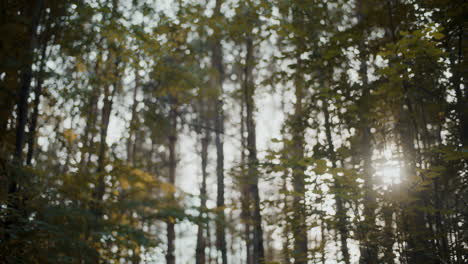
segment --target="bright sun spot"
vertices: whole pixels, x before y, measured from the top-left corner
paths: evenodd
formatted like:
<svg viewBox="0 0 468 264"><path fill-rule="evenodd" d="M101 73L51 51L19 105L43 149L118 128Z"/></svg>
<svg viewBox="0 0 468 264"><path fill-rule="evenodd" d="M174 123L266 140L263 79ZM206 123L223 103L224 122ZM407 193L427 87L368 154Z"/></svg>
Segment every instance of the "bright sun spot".
<svg viewBox="0 0 468 264"><path fill-rule="evenodd" d="M383 157L382 162L378 163L376 167L376 174L380 181L385 186L389 186L395 184L400 184L401 180L400 162L393 156L391 152L386 150Z"/></svg>

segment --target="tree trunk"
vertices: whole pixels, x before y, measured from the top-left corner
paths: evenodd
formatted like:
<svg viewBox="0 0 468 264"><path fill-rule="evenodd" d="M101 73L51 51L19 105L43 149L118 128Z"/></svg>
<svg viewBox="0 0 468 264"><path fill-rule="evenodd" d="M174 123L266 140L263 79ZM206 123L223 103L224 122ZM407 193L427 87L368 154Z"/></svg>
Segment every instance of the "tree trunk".
<svg viewBox="0 0 468 264"><path fill-rule="evenodd" d="M340 235L341 247L341 252L343 257L343 261L347 264L350 264L350 258L348 246L347 241L349 234L348 234L347 211L344 204L343 198L339 194L335 194L336 210L336 216L338 220L338 231ZM336 158L332 140L330 119L328 107L328 103L327 98L324 98L323 108L325 119L326 138L327 138L329 156L332 163L333 168L337 168L336 162ZM338 193L343 188L338 178L334 177L334 188Z"/></svg>
<svg viewBox="0 0 468 264"><path fill-rule="evenodd" d="M256 144L256 132L254 116L254 85L252 73L253 73L253 67L254 61L252 36L247 32L246 45L247 50L246 55L245 77L244 84L244 92L246 107L246 118L247 138L248 160L249 191L253 202L252 216L253 234L253 263L264 263L263 233L262 226L262 221L260 209L260 199L258 187L258 164Z"/></svg>
<svg viewBox="0 0 468 264"><path fill-rule="evenodd" d="M207 224L206 220L204 216L207 212L206 204L207 198L206 182L207 176L208 152L209 141L210 141L209 137L210 131L205 127L208 127L206 120L206 115L203 114L204 110L201 110L201 118L205 128L202 128L201 149L201 159L202 179L202 183L200 191L200 215L198 221L197 245L196 246L196 264L205 264L205 253L206 245L204 228ZM203 102L202 100L201 108L203 109Z"/></svg>
<svg viewBox="0 0 468 264"><path fill-rule="evenodd" d="M19 82L17 102L16 130L15 147L13 155L13 164L18 167L23 166L23 150L25 138L25 130L27 121L28 107L28 99L30 90L32 75L32 65L34 61L34 50L37 44L37 30L42 12L44 7L44 0L38 0L33 3L31 8L26 9L24 20L28 21L28 34L30 34L25 49L26 56L24 61L20 68ZM21 197L19 197L18 192L20 188L20 184L17 180L17 173L12 173L8 182L7 199L7 206L15 211L20 209ZM14 213L12 214L8 213L5 223L5 229L14 224L19 224ZM6 238L10 239L10 234L6 233ZM8 171L4 173L8 176Z"/></svg>
<svg viewBox="0 0 468 264"><path fill-rule="evenodd" d="M382 263L387 264L394 264L395 255L393 250L393 246L395 242L394 236L393 223L393 209L391 205L391 193L386 192L385 195L386 200L383 206L382 211L383 222L384 220L383 235L384 241L382 241L383 251L384 255L382 259Z"/></svg>
<svg viewBox="0 0 468 264"><path fill-rule="evenodd" d="M306 189L305 184L305 166L300 165L304 157L304 147L305 143L304 136L305 131L304 114L302 107L302 98L304 97L303 88L304 83L300 75L302 73L297 73L295 84L295 95L296 101L294 109L293 123L291 127L292 135L292 146L291 153L294 166L292 174L292 180L294 192L293 201L293 210L294 216L292 226L294 241L294 254L293 254L296 264L307 264L308 255L308 238L307 233L305 194ZM300 69L300 59L298 59L298 69Z"/></svg>
<svg viewBox="0 0 468 264"><path fill-rule="evenodd" d="M250 227L251 212L250 205L251 201L249 192L248 187L248 176L246 172L246 155L245 155L247 147L246 145L245 130L245 99L243 96L241 99L241 114L240 112L241 120L240 134L241 136L241 158L240 165L241 173L240 177L241 195L241 218L244 224L244 234L246 245L246 264L252 264L252 254L251 250L252 246Z"/></svg>
<svg viewBox="0 0 468 264"><path fill-rule="evenodd" d="M282 180L282 184L281 188L283 195L282 199L283 203L283 211L284 223L282 233L283 231L283 235L284 241L283 239L282 258L282 263L291 264L291 254L290 250L291 240L289 235L291 231L291 224L290 217L289 213L291 209L291 203L290 205L288 190L287 186L289 175L288 176L289 170L286 168L283 173ZM281 159L286 159L288 155L283 154ZM282 104L282 109L284 112L284 104ZM284 144L282 148L286 148L286 144Z"/></svg>
<svg viewBox="0 0 468 264"><path fill-rule="evenodd" d="M25 135L25 130L27 119L29 93L31 84L32 74L32 66L34 59L34 50L37 44L37 30L42 10L44 5L43 0L37 0L30 10L30 17L31 21L29 27L30 38L25 51L27 53L26 60L21 69L20 79L19 94L17 105L17 115L16 132L15 151L14 156L17 164L20 165L23 163L23 150ZM11 186L16 190L16 187Z"/></svg>
<svg viewBox="0 0 468 264"><path fill-rule="evenodd" d="M377 206L374 188L373 178L374 170L372 166L372 149L371 120L369 120L371 106L370 88L368 83L367 70L367 55L366 48L364 43L365 39L365 33L363 33L361 43L359 48L360 52L360 69L359 71L362 83L362 96L359 102L360 111L359 114L360 122L359 127L361 138L361 147L363 164L364 194L364 222L360 224L359 233L360 231L360 264L367 264L378 263L378 251L377 246L378 240L376 236L376 223L375 210ZM363 15L359 9L358 16L358 20L364 20Z"/></svg>
<svg viewBox="0 0 468 264"><path fill-rule="evenodd" d="M79 168L82 172L88 170L88 165L91 157L92 151L93 142L97 132L95 128L97 120L98 114L98 108L97 104L98 102L101 85L100 77L102 65L102 51L99 51L96 58L96 62L94 68L96 79L94 83L91 83L92 87L91 92L89 96L89 102L87 107L88 111L86 120L87 120L85 129L82 141L83 141L83 146L80 151L81 155Z"/></svg>
<svg viewBox="0 0 468 264"><path fill-rule="evenodd" d="M100 142L99 146L98 157L98 163L96 172L97 176L97 186L94 193L94 197L97 208L96 212L98 217L100 217L102 213L101 207L97 204L101 202L103 198L105 191L105 178L104 180L105 173L104 168L105 170L106 161L107 139L109 123L112 110L114 97L119 85L119 81L117 81L112 84L112 91L110 91L110 85L104 85L104 91L103 106L101 110ZM118 62L115 65L115 74L114 78L119 78L117 70ZM109 56L110 61L113 56Z"/></svg>
<svg viewBox="0 0 468 264"><path fill-rule="evenodd" d="M40 98L42 94L42 88L44 71L46 56L47 45L47 41L42 42L40 61L39 64L39 68L37 76L37 82L34 91L33 113L32 114L29 127L28 144L28 149L26 161L26 165L31 165L32 159L34 152L36 137L37 123L39 111ZM45 26L48 28L48 25Z"/></svg>
<svg viewBox="0 0 468 264"><path fill-rule="evenodd" d="M456 50L456 55L451 55L451 62L453 69L452 82L455 89L456 99L456 107L457 113L459 120L460 142L464 148L468 148L468 106L467 108L468 100L467 83L466 79L467 79L465 58L468 48L463 43L463 37L467 35L464 31L463 25L458 26L458 38ZM464 86L464 90L461 89L461 84L465 85ZM464 83L461 82L463 77Z"/></svg>
<svg viewBox="0 0 468 264"><path fill-rule="evenodd" d="M304 97L304 92L305 86L302 69L303 63L300 57L305 48L302 42L301 36L297 36L294 44L296 52L296 65L294 81L295 91L295 97L296 101L294 107L294 113L292 117L293 122L290 127L292 138L290 153L294 167L292 171L292 181L294 193L293 200L293 220L291 225L294 239L294 251L293 256L296 264L306 264L308 260L308 231L306 219L307 218L305 196L306 187L305 184L305 166L300 165L304 158L305 141L304 136L306 125L307 116L303 109L302 101ZM295 5L292 8L293 24L295 28L299 29L304 26L304 22L302 10Z"/></svg>
<svg viewBox="0 0 468 264"><path fill-rule="evenodd" d="M177 131L177 109L174 101L169 114L171 129L168 139L169 155L169 183L175 186L176 170L177 161L176 158L176 153ZM175 228L175 219L169 219L167 223L167 241L166 264L175 264ZM175 201L174 193L171 193L170 201Z"/></svg>
<svg viewBox="0 0 468 264"><path fill-rule="evenodd" d="M135 146L136 137L135 132L136 128L137 116L136 110L138 105L137 97L138 91L138 89L140 85L140 79L138 71L136 68L135 73L135 84L133 94L133 101L131 109L131 117L129 131L129 136L127 142L127 162L133 166L136 167L136 163L135 156L136 155Z"/></svg>
<svg viewBox="0 0 468 264"><path fill-rule="evenodd" d="M414 146L415 136L417 130L412 121L413 111L411 101L407 98L405 103L401 105L400 114L400 119L398 123L404 163L403 167L406 180L405 185L408 189L410 201L405 204L406 210L408 236L407 240L408 248L408 259L409 263L433 263L433 249L429 240L428 232L426 225L425 215L423 211L425 198L425 192L416 188L420 183L416 165L416 151ZM404 83L403 86L407 87Z"/></svg>
<svg viewBox="0 0 468 264"><path fill-rule="evenodd" d="M212 65L215 70L214 79L213 81L218 97L216 104L215 131L215 140L217 156L216 170L217 178L217 200L216 202L217 206L216 229L216 246L218 251L221 252L222 260L222 264L227 264L226 236L225 229L225 216L224 209L225 205L224 194L224 145L222 136L224 132L224 124L223 101L222 97L223 91L224 72L221 39L219 28L215 26L214 31L214 39L212 54ZM220 11L222 0L216 0L216 3L213 15L214 19L221 19L221 13Z"/></svg>
<svg viewBox="0 0 468 264"><path fill-rule="evenodd" d="M426 224L425 215L422 209L425 205L425 193L419 189L420 181L416 166L417 152L414 145L417 138L418 128L415 118L415 114L412 101L408 92L410 87L403 77L401 85L403 89L402 99L400 103L396 130L399 137L399 143L403 155L402 160L403 160L402 173L405 179L401 186L406 186L410 201L402 203L403 209L402 216L403 227L406 237L402 238L406 242L405 257L408 263L433 263L433 249L429 240ZM389 17L390 23L388 27L392 35L392 41L395 45L398 41L394 33L396 27L393 23L393 9L389 8ZM392 2L389 0L388 5L392 8ZM390 67L393 61L389 61ZM401 74L407 74L406 72Z"/></svg>

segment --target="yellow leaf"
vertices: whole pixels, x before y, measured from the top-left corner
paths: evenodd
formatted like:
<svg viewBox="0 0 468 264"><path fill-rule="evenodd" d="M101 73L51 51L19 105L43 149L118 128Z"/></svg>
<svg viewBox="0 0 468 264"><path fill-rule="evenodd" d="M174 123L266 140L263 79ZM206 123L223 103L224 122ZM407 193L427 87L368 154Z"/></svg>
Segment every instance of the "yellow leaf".
<svg viewBox="0 0 468 264"><path fill-rule="evenodd" d="M76 67L78 72L85 72L86 70L86 65L79 61L78 63L77 61Z"/></svg>
<svg viewBox="0 0 468 264"><path fill-rule="evenodd" d="M77 134L76 134L70 129L66 129L64 132L64 136L67 141L67 142L71 144L72 143L76 140L77 136Z"/></svg>
<svg viewBox="0 0 468 264"><path fill-rule="evenodd" d="M120 179L120 183L123 189L128 189L129 187L129 182L126 180L128 179L122 178Z"/></svg>

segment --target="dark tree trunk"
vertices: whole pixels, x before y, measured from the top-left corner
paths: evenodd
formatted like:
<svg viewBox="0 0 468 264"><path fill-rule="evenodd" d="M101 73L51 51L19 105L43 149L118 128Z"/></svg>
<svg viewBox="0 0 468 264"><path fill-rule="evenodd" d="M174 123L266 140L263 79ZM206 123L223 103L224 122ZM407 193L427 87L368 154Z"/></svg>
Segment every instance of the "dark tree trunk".
<svg viewBox="0 0 468 264"><path fill-rule="evenodd" d="M25 60L20 68L19 82L17 102L16 131L15 146L13 157L13 164L18 167L23 166L23 150L25 138L25 130L27 121L28 109L28 101L30 90L32 75L32 65L34 61L34 50L37 44L37 31L44 5L44 0L38 0L33 3L31 7L27 7L26 10L24 19L28 22L28 41L25 45ZM21 184L17 181L17 173L10 173L8 181L8 195L7 206L15 211L20 210L22 198L18 193ZM10 215L10 212L6 218L5 225L6 229L15 224L19 224L14 213ZM9 233L7 233L5 238L9 239ZM5 175L9 175L8 174L5 170Z"/></svg>
<svg viewBox="0 0 468 264"><path fill-rule="evenodd" d="M292 171L292 181L294 193L293 200L293 220L291 225L294 239L294 252L293 256L296 264L306 264L308 260L308 231L306 219L307 217L305 195L306 190L305 179L305 166L300 165L304 158L304 154L305 142L304 135L306 127L307 114L303 111L303 105L302 101L305 95L304 91L305 87L305 83L303 77L303 63L300 57L305 48L299 37L296 37L294 45L296 50L296 65L294 81L295 89L295 97L296 101L294 107L294 112L292 118L291 130L292 138L290 153L294 167ZM302 11L298 6L293 6L292 10L293 22L294 26L299 29L304 26L304 20Z"/></svg>
<svg viewBox="0 0 468 264"><path fill-rule="evenodd" d="M204 216L207 212L206 204L207 198L206 182L207 178L208 151L210 131L205 127L208 127L206 120L206 115L203 114L204 110L201 110L201 114L202 122L205 124L203 129L202 127L201 150L201 159L202 179L202 183L200 191L200 215L198 221L197 243L196 248L196 264L205 264L205 251L206 247L205 232L205 226L207 226L207 222ZM202 100L201 108L203 109L203 102Z"/></svg>
<svg viewBox="0 0 468 264"><path fill-rule="evenodd" d="M405 257L408 263L434 263L434 259L433 248L430 241L429 234L430 233L426 226L428 223L425 218L425 214L422 209L425 205L427 193L417 188L420 183L420 176L417 170L417 150L415 147L419 130L415 119L417 114L414 111L412 99L409 93L410 86L404 78L401 83L403 90L402 98L399 107L398 119L396 125L397 136L399 137L399 144L401 147L403 164L402 169L402 175L404 175L405 181L401 186L405 186L410 200L403 203L402 220L403 224L402 229L405 235L402 239L406 243L406 247L404 251ZM396 44L398 40L395 34L396 26L394 23L394 13L392 1L388 1L389 11L389 18L390 22L388 26L392 39L393 44ZM390 61L390 66L394 62Z"/></svg>
<svg viewBox="0 0 468 264"><path fill-rule="evenodd" d="M304 158L304 148L305 142L304 137L305 129L304 114L302 104L302 100L304 96L303 89L303 81L298 72L297 75L295 85L295 93L296 101L294 109L293 123L291 127L292 135L292 146L291 153L294 166L292 174L292 180L294 192L293 203L293 209L294 216L292 225L292 229L294 238L294 254L293 254L296 264L307 264L308 255L308 239L307 232L305 195L306 188L305 183L305 167L301 165L301 162ZM298 66L301 63L299 58L298 60Z"/></svg>
<svg viewBox="0 0 468 264"><path fill-rule="evenodd" d="M245 78L244 83L244 92L246 108L247 147L248 151L248 166L249 190L252 201L252 214L253 236L252 245L253 243L253 263L264 263L264 258L263 235L259 192L258 187L258 183L259 177L257 168L258 164L256 144L256 132L254 116L254 96L253 67L254 61L252 36L248 32L246 39L246 46L247 50L246 55Z"/></svg>
<svg viewBox="0 0 468 264"><path fill-rule="evenodd" d="M406 179L405 185L410 198L409 201L404 204L405 208L406 225L407 233L407 243L408 259L409 263L434 263L434 249L431 245L429 233L431 233L426 226L427 223L424 210L427 192L417 188L420 183L421 179L416 167L417 151L414 145L415 139L419 130L414 119L415 115L412 101L408 96L408 84L403 81L404 93L404 102L401 103L398 123L400 144L402 148L403 158L403 173Z"/></svg>
<svg viewBox="0 0 468 264"><path fill-rule="evenodd" d="M350 264L350 258L347 240L349 236L348 229L347 211L344 204L343 198L339 194L335 194L336 211L336 215L338 222L338 231L340 235L341 249L343 260L346 264ZM332 163L333 168L337 168L336 161L336 157L332 139L330 117L328 107L328 102L326 98L324 98L323 108L325 119L326 138L327 138L329 156ZM334 177L334 188L338 193L344 188L337 177Z"/></svg>
<svg viewBox="0 0 468 264"><path fill-rule="evenodd" d="M98 52L94 68L96 79L91 83L92 87L89 97L89 102L87 106L87 120L85 129L82 141L83 141L83 146L80 151L81 152L79 169L83 172L89 170L87 165L90 161L91 155L95 150L91 148L94 144L94 139L97 132L95 128L97 120L98 114L98 108L97 104L98 102L101 85L99 78L101 73L102 63L102 52Z"/></svg>
<svg viewBox="0 0 468 264"><path fill-rule="evenodd" d="M244 234L246 245L246 264L252 264L252 254L251 227L250 223L251 215L250 203L251 203L250 195L248 189L248 176L246 170L246 155L245 155L247 148L246 144L245 129L245 99L243 96L241 99L241 110L240 114L241 118L241 125L240 129L241 141L241 158L240 165L241 173L240 177L241 193L241 218L244 224Z"/></svg>
<svg viewBox="0 0 468 264"><path fill-rule="evenodd" d="M223 100L222 98L223 94L223 90L224 72L221 39L219 28L215 27L214 34L212 56L212 66L216 71L213 82L218 95L218 99L216 103L215 132L215 140L217 156L216 170L217 178L217 198L216 202L217 206L216 229L216 246L218 251L221 252L222 260L222 264L227 264L226 236L225 229L225 216L224 209L225 205L224 194L224 145L222 136L224 132L224 123ZM222 0L217 0L216 3L213 16L216 19L221 19L221 13L220 11Z"/></svg>
<svg viewBox="0 0 468 264"><path fill-rule="evenodd" d="M468 30L464 29L463 25L458 26L457 46L455 49L455 54L451 56L451 62L453 69L452 82L454 87L457 100L456 104L456 108L459 120L460 142L464 148L468 148L468 104L467 80L468 74L466 74L467 69L466 68L465 56L468 54L466 46L464 43L463 38L468 34L463 32ZM460 88L462 83L464 85L464 89ZM464 82L461 81L463 77Z"/></svg>
<svg viewBox="0 0 468 264"><path fill-rule="evenodd" d="M105 191L104 171L106 164L106 157L107 143L106 143L108 132L109 123L112 110L113 102L115 94L118 89L119 82L115 82L112 86L112 91L110 91L111 87L107 84L104 88L104 93L103 106L101 110L100 142L99 146L98 157L98 161L96 173L97 173L97 185L96 189L94 193L94 198L96 203L100 203L102 201ZM99 218L102 213L102 210L99 209L96 211ZM118 78L117 68L115 70L115 78ZM114 67L118 67L117 63ZM99 208L100 206L95 207Z"/></svg>
<svg viewBox="0 0 468 264"><path fill-rule="evenodd" d="M37 122L39 113L40 98L42 94L42 88L44 77L43 79L46 56L47 45L47 41L42 42L40 61L39 64L39 69L37 75L37 82L34 91L33 112L30 119L28 141L28 149L26 161L26 165L31 165L32 160L34 153L35 144L36 138ZM46 28L48 27L46 24Z"/></svg>
<svg viewBox="0 0 468 264"><path fill-rule="evenodd" d="M25 137L25 129L27 121L29 92L30 90L32 75L32 66L34 59L34 50L37 44L37 30L42 10L44 5L43 0L37 0L30 10L30 20L29 31L30 37L25 52L27 53L26 60L21 68L19 88L19 93L17 105L16 139L15 144L15 151L14 155L16 163L20 166L23 162L23 149ZM16 186L12 188L16 190Z"/></svg>
<svg viewBox="0 0 468 264"><path fill-rule="evenodd" d="M384 223L383 232L383 236L384 240L382 242L383 250L383 254L382 263L389 264L394 264L395 262L394 260L396 256L395 256L393 248L395 242L395 238L393 224L393 218L394 210L391 203L392 193L386 192L384 197L386 200L383 206L382 211L382 216Z"/></svg>
<svg viewBox="0 0 468 264"><path fill-rule="evenodd" d="M289 236L291 229L290 217L287 212L291 211L290 207L290 203L288 199L289 195L286 195L287 191L287 175L284 175L282 188L285 193L283 200L284 206L282 211L287 213L284 214L285 220L285 222L283 232L284 242L283 240L282 258L282 262L286 264L291 264L291 255L290 248L291 242ZM287 172L284 173L287 174Z"/></svg>
<svg viewBox="0 0 468 264"><path fill-rule="evenodd" d="M364 43L366 35L364 31L360 46L360 69L359 71L362 83L362 96L359 102L359 114L360 122L359 127L361 138L361 152L363 163L364 195L364 222L360 224L360 264L367 264L378 263L378 255L376 231L376 221L375 210L377 206L376 201L373 178L374 170L372 166L372 145L371 124L371 120L369 120L371 106L370 88L368 83L367 58L367 51ZM360 10L358 13L358 19L362 21L364 18Z"/></svg>
<svg viewBox="0 0 468 264"><path fill-rule="evenodd" d="M108 70L113 70L113 77L116 81L112 84L103 84L104 90L103 105L101 109L101 122L99 130L99 140L100 140L98 152L98 160L95 176L96 174L96 186L92 192L91 211L93 215L95 223L95 229L100 231L103 227L101 221L104 213L103 200L105 192L105 173L106 159L107 143L106 143L110 118L112 110L113 102L116 93L120 85L119 73L118 69L119 65L119 61L117 60L113 63L114 56L109 55L107 60ZM98 254L93 261L97 263L100 257ZM98 235L95 239L98 241L102 238Z"/></svg>
<svg viewBox="0 0 468 264"><path fill-rule="evenodd" d="M224 210L225 205L224 192L224 149L223 145L222 133L224 133L224 129L223 104L220 99L217 104L216 129L216 138L215 140L217 152L217 164L216 168L217 176L217 204L216 237L216 242L217 248L221 253L222 259L222 263L227 264L226 234L225 229L225 222L226 222Z"/></svg>

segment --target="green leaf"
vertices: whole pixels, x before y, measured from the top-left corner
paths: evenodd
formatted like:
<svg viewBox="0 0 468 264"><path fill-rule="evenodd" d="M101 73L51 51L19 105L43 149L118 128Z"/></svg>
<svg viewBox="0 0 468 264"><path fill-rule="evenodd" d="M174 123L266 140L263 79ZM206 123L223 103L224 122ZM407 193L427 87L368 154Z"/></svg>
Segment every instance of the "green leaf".
<svg viewBox="0 0 468 264"><path fill-rule="evenodd" d="M325 173L327 170L327 165L326 160L320 159L322 160L316 160L316 166L313 170L315 173L320 175Z"/></svg>
<svg viewBox="0 0 468 264"><path fill-rule="evenodd" d="M440 40L446 37L445 36L443 33L438 32L434 32L433 34L432 32L432 37L437 40Z"/></svg>

